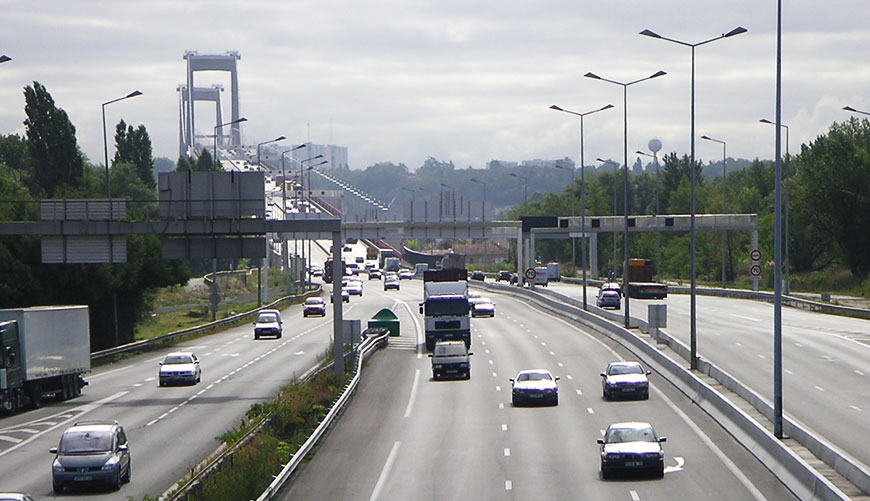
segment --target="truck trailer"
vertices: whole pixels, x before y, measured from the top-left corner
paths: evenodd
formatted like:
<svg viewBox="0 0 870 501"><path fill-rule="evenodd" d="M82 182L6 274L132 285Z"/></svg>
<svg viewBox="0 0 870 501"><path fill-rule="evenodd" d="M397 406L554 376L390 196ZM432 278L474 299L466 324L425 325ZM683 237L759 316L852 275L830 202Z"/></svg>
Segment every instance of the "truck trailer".
<svg viewBox="0 0 870 501"><path fill-rule="evenodd" d="M464 341L467 347L471 347L470 322L470 307L467 295L468 288L467 279L467 269L453 269L451 270L432 270L423 272L423 301L420 305L420 313L424 315L425 325L425 341L427 350L433 350L437 341L446 340L459 340Z"/></svg>
<svg viewBox="0 0 870 501"><path fill-rule="evenodd" d="M63 401L80 395L82 387L88 384L81 376L90 370L90 340L88 306L41 306L26 308L0 309L0 409L6 412L12 412L29 404L33 408L40 408L43 396L52 395Z"/></svg>
<svg viewBox="0 0 870 501"><path fill-rule="evenodd" d="M653 273L652 261L648 259L634 258L629 258L628 263L627 277L628 279L628 294L630 298L647 299L663 299L667 297L668 289L668 285L652 281Z"/></svg>

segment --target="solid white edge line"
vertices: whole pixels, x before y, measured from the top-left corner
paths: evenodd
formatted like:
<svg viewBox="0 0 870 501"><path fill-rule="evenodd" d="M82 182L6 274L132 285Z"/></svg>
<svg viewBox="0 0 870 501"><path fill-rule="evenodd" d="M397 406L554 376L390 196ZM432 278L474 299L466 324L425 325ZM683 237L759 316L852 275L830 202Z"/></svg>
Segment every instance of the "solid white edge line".
<svg viewBox="0 0 870 501"><path fill-rule="evenodd" d="M635 490L630 490L630 494L632 501L640 501L640 497Z"/></svg>
<svg viewBox="0 0 870 501"><path fill-rule="evenodd" d="M395 441L379 476L374 489L368 501L375 501L378 497L385 483L393 464L396 455L401 443L400 441Z"/></svg>
<svg viewBox="0 0 870 501"><path fill-rule="evenodd" d="M757 501L767 501L765 496L761 492L737 466L715 444L700 428L660 390L656 387L651 385L651 389L687 424L737 478L749 492ZM590 339L598 343L613 354L618 359L620 359L619 355L602 341L596 338L582 329L576 329ZM577 327L573 324L560 317L553 314L548 311L539 309L538 311L569 326ZM531 305L529 308L535 309ZM567 378L571 379L570 374Z"/></svg>
<svg viewBox="0 0 870 501"><path fill-rule="evenodd" d="M422 359L422 348L424 341L422 334L422 330L420 326L419 322L408 304L404 301L397 300L396 302L403 305L408 312L414 324L416 334L417 342L417 359Z"/></svg>
<svg viewBox="0 0 870 501"><path fill-rule="evenodd" d="M411 414L416 397L417 392L418 388L421 371L420 369L416 369L408 402L405 410L404 417L408 418Z"/></svg>

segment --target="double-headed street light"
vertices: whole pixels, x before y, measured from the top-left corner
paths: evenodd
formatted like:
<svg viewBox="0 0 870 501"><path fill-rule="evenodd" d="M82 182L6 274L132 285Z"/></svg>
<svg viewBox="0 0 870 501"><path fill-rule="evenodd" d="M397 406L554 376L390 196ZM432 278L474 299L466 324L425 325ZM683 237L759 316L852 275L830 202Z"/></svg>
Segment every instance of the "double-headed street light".
<svg viewBox="0 0 870 501"><path fill-rule="evenodd" d="M232 125L248 121L244 116L240 118L223 124L219 124L214 127L214 138L213 151L214 155L213 162L214 170L216 171L218 166L217 151L218 134L218 130L227 125Z"/></svg>
<svg viewBox="0 0 870 501"><path fill-rule="evenodd" d="M704 135L700 137L702 139L718 143L722 145L723 149L723 214L727 214L727 198L726 177L727 173L726 168L727 157L726 150L727 146L725 141L720 140ZM722 288L726 289L726 264L727 242L727 230L723 230L722 235Z"/></svg>
<svg viewBox="0 0 870 501"><path fill-rule="evenodd" d="M262 145L268 144L280 141L286 139L286 137L282 135L272 140L263 142L257 144L257 169L261 170L260 153L260 149ZM262 304L263 299L262 294L262 273L261 271L265 267L262 265L258 266L258 267L258 307L263 305ZM268 241L267 244L267 255L266 259L268 259ZM268 270L268 264L266 264L265 269ZM261 260L264 262L266 260Z"/></svg>
<svg viewBox="0 0 870 501"><path fill-rule="evenodd" d="M585 218L586 206L585 197L586 193L585 180L584 157L584 117L591 114L613 108L611 103L600 108L590 111L582 113L569 110L562 108L557 105L551 105L550 109L566 113L580 117L580 157L581 187L581 238L584 239L581 245L581 261L583 281L583 310L587 309L587 286L586 263L586 249L585 244L586 240ZM572 169L571 197L572 207L572 218L575 214L574 175L575 169ZM576 270L576 249L575 238L572 237L572 265ZM557 168L564 168L563 166L556 165Z"/></svg>
<svg viewBox="0 0 870 501"><path fill-rule="evenodd" d="M695 76L695 48L717 40L735 36L746 32L746 28L738 27L729 32L716 37L693 44L662 36L648 29L639 33L643 35L664 40L691 48L691 130L690 134L691 152L690 164L691 198L690 232L691 236L691 282L690 305L691 316L690 351L690 366L693 371L697 369L696 315L696 257L695 218L695 187L696 183L695 162L695 88L694 84Z"/></svg>
<svg viewBox="0 0 870 501"><path fill-rule="evenodd" d="M285 158L286 154L305 148L308 144L304 143L281 152L282 190L282 219L287 220L286 209L286 186L287 182L285 166ZM282 238L282 265L284 269L285 289L288 294L290 291L289 260L289 250L286 238Z"/></svg>
<svg viewBox="0 0 870 501"><path fill-rule="evenodd" d="M598 157L596 160L602 163L611 165L615 167L614 172L613 183L613 216L617 216L617 186L616 182L618 179L618 172L620 165L616 162ZM613 280L616 281L615 277L617 258L617 248L616 235L615 231L612 235L613 244L612 267L611 273L614 277Z"/></svg>
<svg viewBox="0 0 870 501"><path fill-rule="evenodd" d="M263 142L257 143L257 167L259 171L261 169L260 154L260 149L262 145L278 142L286 139L286 137L282 135L272 140Z"/></svg>
<svg viewBox="0 0 870 501"><path fill-rule="evenodd" d="M655 191L654 195L655 201L655 214L657 217L660 213L659 202L659 192L660 188L659 177L659 166L657 154L661 147L661 142L657 139L653 138L648 144L653 152L652 154L639 150L634 153L653 158L655 170ZM656 245L657 249L656 264L656 281L662 281L661 268L661 233L657 231L656 234Z"/></svg>
<svg viewBox="0 0 870 501"><path fill-rule="evenodd" d="M784 217L783 222L784 226L783 231L783 271L784 275L783 292L786 296L790 294L789 259L789 190L790 166L789 143L789 127L785 124L780 123L780 127L784 129L786 133L785 149L786 151L784 169L783 195ZM763 124L776 125L776 123L764 118L759 120Z"/></svg>
<svg viewBox="0 0 870 501"><path fill-rule="evenodd" d="M661 70L652 75L626 83L603 78L595 74L590 72L583 76L622 86L624 96L624 253L623 290L625 301L625 311L624 320L625 328L630 328L630 318L628 288L628 212L629 208L628 199L628 152L627 113L627 88L631 85L662 76L667 74Z"/></svg>
<svg viewBox="0 0 870 501"><path fill-rule="evenodd" d="M481 219L484 223L486 220L486 199L487 201L486 182L474 178L470 178L469 181L482 184L483 186L483 200L481 214ZM484 234L484 267L488 262L488 239Z"/></svg>

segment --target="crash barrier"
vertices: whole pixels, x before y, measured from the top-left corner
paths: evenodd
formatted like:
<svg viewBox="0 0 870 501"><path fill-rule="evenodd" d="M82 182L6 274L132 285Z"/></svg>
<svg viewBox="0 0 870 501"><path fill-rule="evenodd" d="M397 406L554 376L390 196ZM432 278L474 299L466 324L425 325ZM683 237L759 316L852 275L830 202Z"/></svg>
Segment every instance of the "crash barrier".
<svg viewBox="0 0 870 501"><path fill-rule="evenodd" d="M267 488L256 500L263 501L269 499L278 492L335 419L337 415L349 400L359 383L363 363L374 351L387 345L388 341L388 333L383 329L367 329L364 333L369 334L354 352L356 356L356 362L353 367L354 371L353 377L347 384L339 397L335 402L317 427Z"/></svg>
<svg viewBox="0 0 870 501"><path fill-rule="evenodd" d="M690 371L629 330L616 323L624 320L624 316L602 310L591 304L587 305L589 311L584 311L579 301L551 291L539 290L532 291L519 287L485 283L473 285L501 292L529 301L547 310L586 326L622 344L658 372L710 415L779 478L798 498L829 501L849 499L843 492L778 439L773 434L721 394L701 380ZM839 473L867 492L863 487L867 472L843 455L829 447L829 455L834 455L833 464L827 462L824 454L817 456ZM753 392L707 360L703 360L698 369L726 386L730 385L742 389L743 395ZM800 442L813 435L803 429L801 434L794 422L784 417L784 429L799 443L812 450L808 443ZM660 329L659 333L675 351L688 360L689 349ZM632 317L631 324L643 329L647 323ZM858 477L858 482L848 477L847 473ZM812 441L824 444L817 436ZM605 317L616 317L612 321ZM772 411L764 415L772 416Z"/></svg>
<svg viewBox="0 0 870 501"><path fill-rule="evenodd" d="M151 339L138 341L90 353L92 362L103 358L127 352L136 351L172 339L202 332L207 332L227 325L231 325L241 320L254 319L261 309L279 309L292 302L321 294L321 285L316 285L310 290L302 294L281 297L269 304L248 312L235 315L199 326L171 332Z"/></svg>
<svg viewBox="0 0 870 501"><path fill-rule="evenodd" d="M230 447L221 446L183 485L172 489L159 498L168 501L184 501L201 490L205 479L218 472L226 465L231 463L233 455L253 438L269 423L270 417L266 417ZM384 329L366 329L366 339L354 350L344 354L346 364L357 358L358 363L353 366L355 372L354 379L358 379L358 375L362 361L377 349L386 345L388 332ZM353 384L353 379L345 388L341 396L337 399L332 408L312 435L319 437L331 422L335 414L346 401L349 387ZM287 473L288 478L316 442L310 436L284 468L282 473L292 465L292 470ZM299 382L306 383L322 373L333 369L333 361L326 364L317 365L311 368L298 378ZM268 493L271 497L282 486L286 478L279 484L275 482L282 477L280 473L258 499L269 499L262 497Z"/></svg>
<svg viewBox="0 0 870 501"><path fill-rule="evenodd" d="M830 304L791 296L781 295L781 304L788 306L823 313L862 319L870 319L870 310ZM771 303L775 301L774 293L763 291L753 291L738 289L731 289L696 287L696 295L701 295L762 301ZM688 286L668 284L668 292L674 294L690 294L691 288ZM581 279L563 277L563 282L582 285ZM603 282L599 280L587 280L587 285L600 286Z"/></svg>

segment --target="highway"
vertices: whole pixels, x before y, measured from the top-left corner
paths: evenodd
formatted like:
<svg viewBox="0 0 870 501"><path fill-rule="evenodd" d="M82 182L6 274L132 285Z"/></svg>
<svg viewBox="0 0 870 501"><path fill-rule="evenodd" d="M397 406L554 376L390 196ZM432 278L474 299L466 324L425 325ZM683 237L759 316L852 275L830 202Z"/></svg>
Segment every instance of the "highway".
<svg viewBox="0 0 870 501"><path fill-rule="evenodd" d="M99 489L68 493L62 499L81 499L158 496L219 446L216 438L237 425L251 405L273 398L282 386L314 365L318 356L327 351L332 337L331 315L304 319L299 305L283 310L284 334L282 339L265 338L254 342L252 325L245 325L159 351L148 353L95 369L86 379L90 382L80 398L58 403L46 401L43 408L16 414L0 420L0 491L24 491L39 499L52 499L50 448L57 446L62 430L78 420L118 420L127 430L132 461L132 481L118 492ZM202 359L202 382L194 386L157 387L158 363L167 351L192 350ZM359 306L352 303L344 309L351 315Z"/></svg>
<svg viewBox="0 0 870 501"><path fill-rule="evenodd" d="M867 433L870 416L870 321L818 313L784 306L782 310L783 364L783 411L866 465L870 465L870 438ZM772 403L773 381L773 304L757 301L697 295L697 339L698 353L734 376L768 401ZM690 342L690 296L681 294L671 294L663 301L630 299L631 316L647 320L647 304L664 303L668 305L668 326L665 330L688 346ZM548 288L576 299L582 299L582 286L554 282ZM594 306L597 289L587 288L587 302Z"/></svg>
<svg viewBox="0 0 870 501"><path fill-rule="evenodd" d="M473 319L472 380L432 382L428 357L420 353L419 317L415 323L405 305L414 310L422 295L421 280L402 281L402 291L386 293L367 284L365 301L394 307L402 323L402 338L390 338L390 347L374 355L364 371L362 382L354 401L321 445L312 460L294 477L280 499L674 499L793 499L789 492L763 466L679 392L654 375L652 395L648 401L607 402L602 399L599 374L609 361L631 356L621 348L582 331L560 319L538 311L511 297L491 294L499 311L494 319ZM600 480L597 439L610 423L629 420L650 421L668 440L665 447L668 468L664 479L627 477L608 481ZM509 378L523 368L546 368L561 378L559 407L511 407Z"/></svg>

